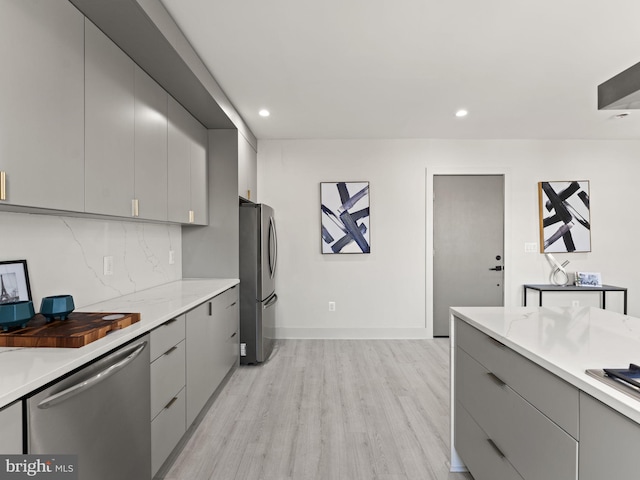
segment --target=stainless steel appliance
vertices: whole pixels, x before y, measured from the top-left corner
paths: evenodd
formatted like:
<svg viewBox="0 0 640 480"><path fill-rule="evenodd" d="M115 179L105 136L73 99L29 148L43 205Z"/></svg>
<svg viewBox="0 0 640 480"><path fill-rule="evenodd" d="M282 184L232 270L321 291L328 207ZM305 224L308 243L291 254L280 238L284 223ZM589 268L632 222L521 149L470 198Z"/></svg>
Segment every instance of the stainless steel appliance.
<svg viewBox="0 0 640 480"><path fill-rule="evenodd" d="M240 324L241 364L251 364L265 362L272 351L275 335L275 306L278 298L275 292L275 279L277 259L277 237L273 209L265 204L242 203L240 207L240 262Z"/></svg>
<svg viewBox="0 0 640 480"><path fill-rule="evenodd" d="M144 336L77 371L27 399L28 454L77 454L79 480L140 480L151 479L150 378L148 336Z"/></svg>

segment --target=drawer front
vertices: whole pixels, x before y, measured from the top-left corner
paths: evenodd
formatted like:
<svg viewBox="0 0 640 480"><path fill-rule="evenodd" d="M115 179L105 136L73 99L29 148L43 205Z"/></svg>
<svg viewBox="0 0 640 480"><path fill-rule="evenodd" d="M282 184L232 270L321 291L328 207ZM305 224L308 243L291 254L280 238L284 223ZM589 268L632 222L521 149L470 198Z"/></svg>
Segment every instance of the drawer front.
<svg viewBox="0 0 640 480"><path fill-rule="evenodd" d="M212 303L212 310L214 315L224 312L227 307L234 303L238 301L238 288L239 287L235 286L217 295L209 301Z"/></svg>
<svg viewBox="0 0 640 480"><path fill-rule="evenodd" d="M169 349L181 341L185 339L185 315L182 315L174 319L170 320L152 331L150 337L150 349L151 361L153 361L163 354Z"/></svg>
<svg viewBox="0 0 640 480"><path fill-rule="evenodd" d="M579 430L578 426L579 418L579 390L563 380L475 328L460 320L456 320L456 344L501 379L533 405L556 423L574 438L578 440Z"/></svg>
<svg viewBox="0 0 640 480"><path fill-rule="evenodd" d="M164 354L151 363L151 419L155 418L170 401L185 385L185 340L171 348Z"/></svg>
<svg viewBox="0 0 640 480"><path fill-rule="evenodd" d="M166 407L161 412L151 423L151 439L152 449L151 453L152 473L154 476L172 451L178 443L186 431L186 412L185 389L182 389L174 398L173 403Z"/></svg>
<svg viewBox="0 0 640 480"><path fill-rule="evenodd" d="M455 446L456 450L473 476L477 480L523 480L522 478L501 452L492 445L488 437L459 402L456 402L455 411Z"/></svg>
<svg viewBox="0 0 640 480"><path fill-rule="evenodd" d="M577 478L577 456L578 442L507 385L460 349L456 349L456 393L461 405L468 411L482 429L495 443L514 467L526 480L543 480L556 479L571 480Z"/></svg>

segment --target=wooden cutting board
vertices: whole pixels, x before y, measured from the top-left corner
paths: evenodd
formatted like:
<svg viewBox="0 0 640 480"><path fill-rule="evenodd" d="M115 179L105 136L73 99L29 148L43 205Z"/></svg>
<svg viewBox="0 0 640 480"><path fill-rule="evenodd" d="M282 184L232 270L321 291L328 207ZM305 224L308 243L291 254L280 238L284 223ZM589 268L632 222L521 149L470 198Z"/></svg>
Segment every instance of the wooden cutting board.
<svg viewBox="0 0 640 480"><path fill-rule="evenodd" d="M51 347L76 348L84 346L107 335L109 332L127 327L134 323L140 321L140 313L79 312L72 312L66 320L54 320L48 323L43 315L38 314L30 320L25 328L11 329L6 332L0 331L0 347ZM113 315L124 315L123 317L111 320L107 318Z"/></svg>

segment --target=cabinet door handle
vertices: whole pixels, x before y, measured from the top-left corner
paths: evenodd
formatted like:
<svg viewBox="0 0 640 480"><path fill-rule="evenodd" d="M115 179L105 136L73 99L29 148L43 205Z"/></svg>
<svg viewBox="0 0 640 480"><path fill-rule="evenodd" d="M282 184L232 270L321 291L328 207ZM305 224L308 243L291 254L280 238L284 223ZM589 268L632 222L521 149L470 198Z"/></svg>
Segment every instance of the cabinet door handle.
<svg viewBox="0 0 640 480"><path fill-rule="evenodd" d="M132 202L132 217L138 217L139 215L139 200L137 199L133 199Z"/></svg>
<svg viewBox="0 0 640 480"><path fill-rule="evenodd" d="M179 348L177 346L173 346L162 355L169 355Z"/></svg>
<svg viewBox="0 0 640 480"><path fill-rule="evenodd" d="M506 383L499 378L499 377L494 374L490 372L487 373L487 374L497 385L501 386L501 387L506 385Z"/></svg>
<svg viewBox="0 0 640 480"><path fill-rule="evenodd" d="M487 439L487 441L501 458L506 458L506 456L501 450L495 443L492 439Z"/></svg>
<svg viewBox="0 0 640 480"><path fill-rule="evenodd" d="M236 303L235 301L231 304L226 308L230 308L236 305L237 302Z"/></svg>
<svg viewBox="0 0 640 480"><path fill-rule="evenodd" d="M188 223L194 223L195 221L195 214L194 210L189 210L188 217Z"/></svg>
<svg viewBox="0 0 640 480"><path fill-rule="evenodd" d="M175 318L172 318L174 319L171 319L162 324L162 326L168 326L173 323L177 321L179 319Z"/></svg>
<svg viewBox="0 0 640 480"><path fill-rule="evenodd" d="M212 316L212 302L209 302L208 305L208 315L211 316Z"/></svg>
<svg viewBox="0 0 640 480"><path fill-rule="evenodd" d="M4 171L0 171L0 200L6 200L6 172Z"/></svg>
<svg viewBox="0 0 640 480"><path fill-rule="evenodd" d="M164 409L168 409L177 401L178 397L173 397L164 408Z"/></svg>
<svg viewBox="0 0 640 480"><path fill-rule="evenodd" d="M491 342L492 343L500 348L505 348L506 346L501 342L497 340L492 337L488 337Z"/></svg>
<svg viewBox="0 0 640 480"><path fill-rule="evenodd" d="M237 332L234 332L231 336L230 338L234 338L237 334Z"/></svg>

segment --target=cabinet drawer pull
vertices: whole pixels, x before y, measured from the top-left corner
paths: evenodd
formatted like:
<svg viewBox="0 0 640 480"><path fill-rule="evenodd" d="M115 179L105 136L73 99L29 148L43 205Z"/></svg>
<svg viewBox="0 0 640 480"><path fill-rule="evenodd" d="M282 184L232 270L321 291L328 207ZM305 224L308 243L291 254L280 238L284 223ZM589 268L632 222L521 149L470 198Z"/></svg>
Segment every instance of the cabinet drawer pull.
<svg viewBox="0 0 640 480"><path fill-rule="evenodd" d="M169 355L179 348L177 346L173 346L162 355L166 355L165 356Z"/></svg>
<svg viewBox="0 0 640 480"><path fill-rule="evenodd" d="M506 456L501 450L495 443L492 439L487 439L487 441L492 447L498 455L502 458L506 458Z"/></svg>
<svg viewBox="0 0 640 480"><path fill-rule="evenodd" d="M4 171L0 171L0 200L6 200L6 172Z"/></svg>
<svg viewBox="0 0 640 480"><path fill-rule="evenodd" d="M168 409L177 401L178 397L173 397L164 408L164 409Z"/></svg>
<svg viewBox="0 0 640 480"><path fill-rule="evenodd" d="M173 318L169 320L162 324L162 326L168 326L173 323L177 321L179 319L175 318Z"/></svg>
<svg viewBox="0 0 640 480"><path fill-rule="evenodd" d="M501 342L491 337L488 337L491 342L492 343L500 348L505 348L506 346Z"/></svg>
<svg viewBox="0 0 640 480"><path fill-rule="evenodd" d="M228 308L230 308L236 305L238 303L234 301L234 302L227 307Z"/></svg>
<svg viewBox="0 0 640 480"><path fill-rule="evenodd" d="M494 374L490 372L486 374L498 385L501 386L501 387L506 385L506 383L499 378L499 377Z"/></svg>

